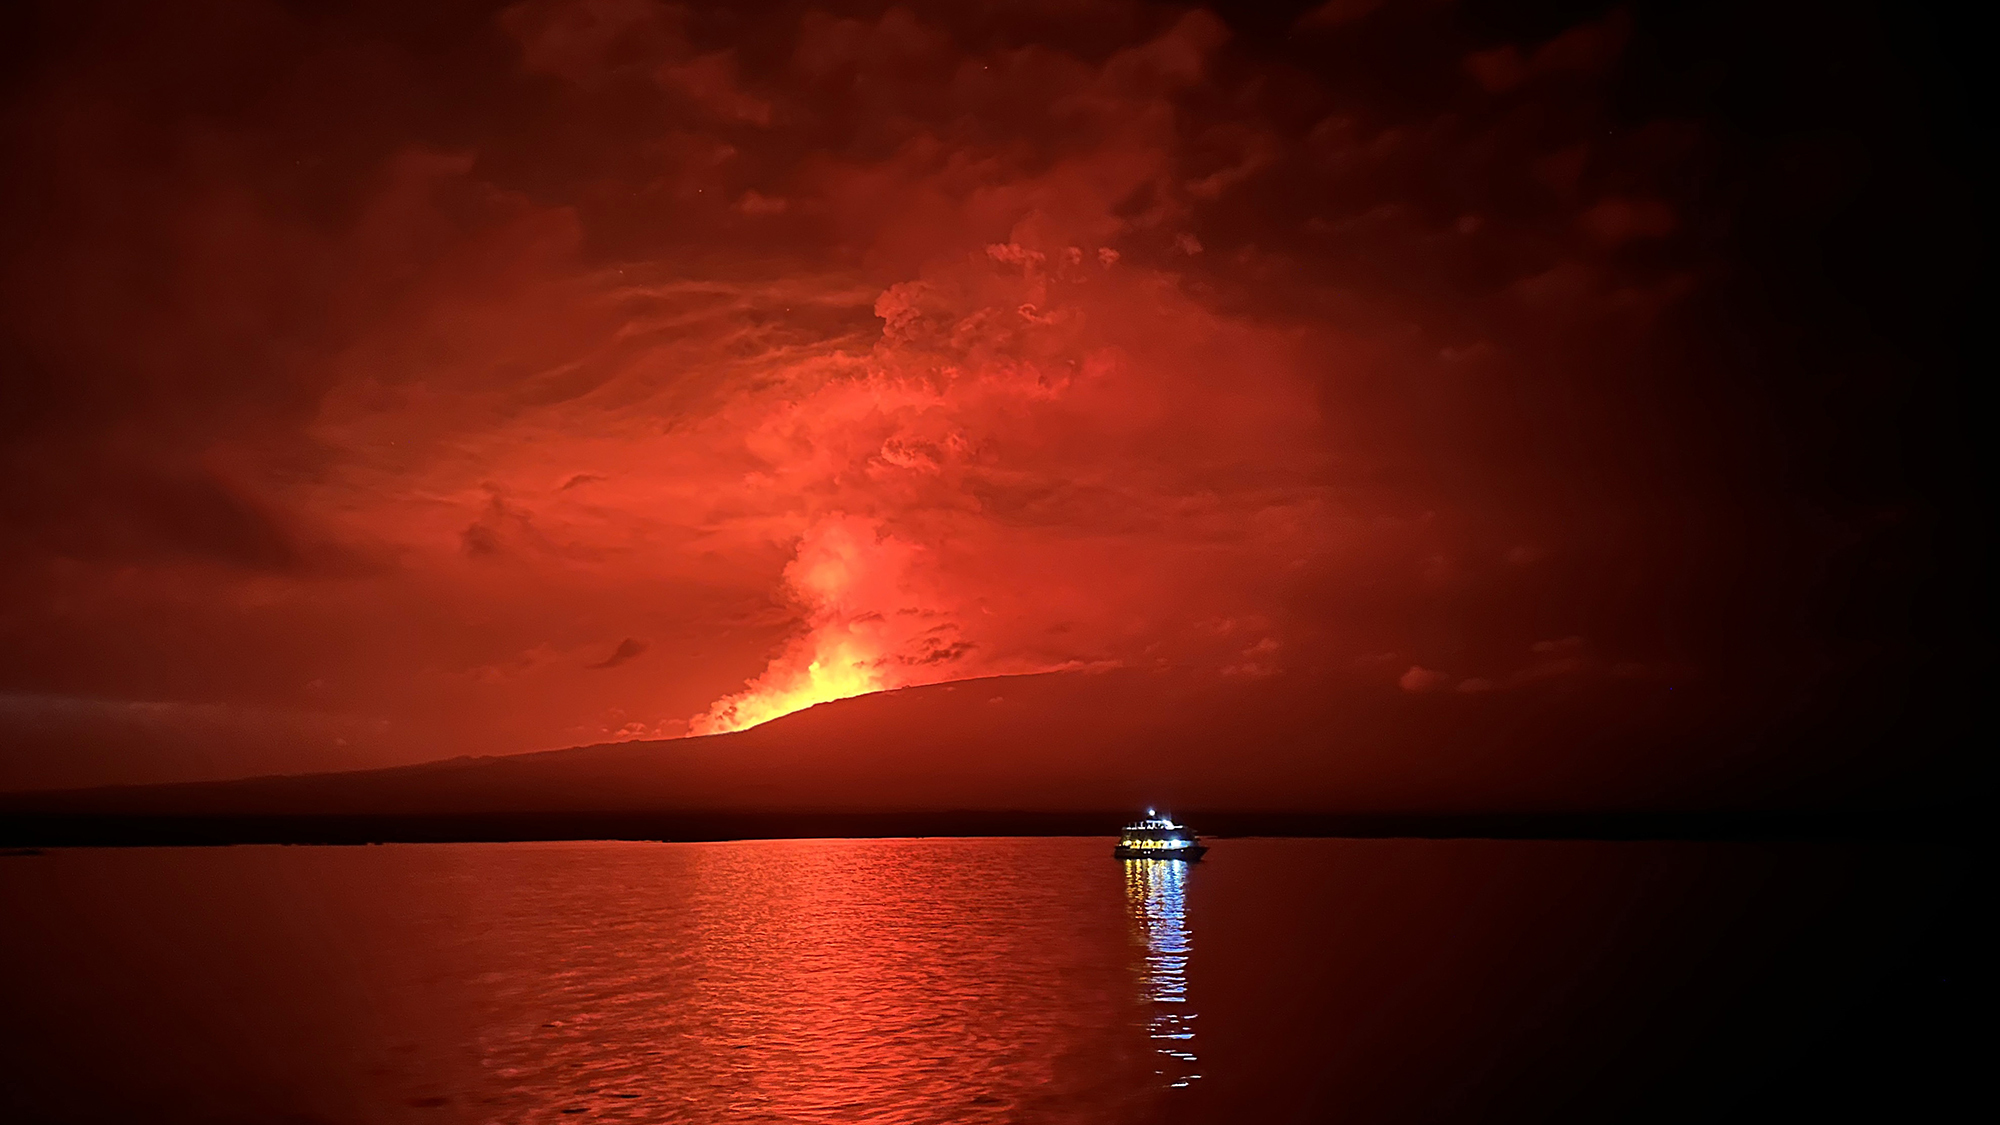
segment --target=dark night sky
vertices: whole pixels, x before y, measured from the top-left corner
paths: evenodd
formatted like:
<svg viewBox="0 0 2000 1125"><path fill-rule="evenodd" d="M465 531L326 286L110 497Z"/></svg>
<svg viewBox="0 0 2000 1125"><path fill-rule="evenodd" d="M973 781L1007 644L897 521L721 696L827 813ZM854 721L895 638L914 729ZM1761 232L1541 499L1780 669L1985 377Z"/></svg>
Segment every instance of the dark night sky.
<svg viewBox="0 0 2000 1125"><path fill-rule="evenodd" d="M1358 699L1355 714L1404 707L1422 737L1455 737L1428 709L1481 705L1546 716L1699 699L1681 791L1771 799L1964 793L1952 732L1982 689L1986 503L1973 476L1967 366L1986 238L1986 125L1975 110L1969 31L1902 4L1378 4L1202 9L1129 3L665 5L644 0L292 5L41 4L9 34L0 108L0 520L0 788L196 778L374 765L729 729L859 691L1049 670L1158 672L1313 722L1258 735L1311 747L1339 774L1341 709L1268 707L1269 699ZM1592 776L1673 776L1676 747L1654 739Z"/></svg>

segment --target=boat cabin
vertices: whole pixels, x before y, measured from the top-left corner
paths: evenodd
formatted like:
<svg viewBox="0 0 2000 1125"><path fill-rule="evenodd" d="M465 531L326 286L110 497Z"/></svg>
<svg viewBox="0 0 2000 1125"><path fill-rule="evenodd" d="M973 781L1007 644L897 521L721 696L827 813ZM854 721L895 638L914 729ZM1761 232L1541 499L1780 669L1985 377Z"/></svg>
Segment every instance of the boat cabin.
<svg viewBox="0 0 2000 1125"><path fill-rule="evenodd" d="M1124 828L1114 854L1121 858L1196 858L1206 850L1192 830L1149 808L1145 818Z"/></svg>

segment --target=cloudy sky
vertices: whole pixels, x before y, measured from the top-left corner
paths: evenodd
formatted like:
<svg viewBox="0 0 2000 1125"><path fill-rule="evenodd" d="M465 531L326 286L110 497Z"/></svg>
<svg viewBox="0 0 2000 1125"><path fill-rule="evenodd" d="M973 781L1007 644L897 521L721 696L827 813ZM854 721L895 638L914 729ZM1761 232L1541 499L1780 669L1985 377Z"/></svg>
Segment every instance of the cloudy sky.
<svg viewBox="0 0 2000 1125"><path fill-rule="evenodd" d="M1492 5L1364 0L1226 11L1127 2L681 5L645 0L319 5L209 0L190 4L45 4L8 51L0 132L0 358L11 386L0 421L0 781L14 787L337 768L733 729L859 692L1003 674L1116 668L1417 697L1641 686L1711 692L1775 723L1859 696L1877 730L1965 670L1945 651L1968 494L1958 335L1985 234L1964 162L1969 116L1931 28L1862 6Z"/></svg>

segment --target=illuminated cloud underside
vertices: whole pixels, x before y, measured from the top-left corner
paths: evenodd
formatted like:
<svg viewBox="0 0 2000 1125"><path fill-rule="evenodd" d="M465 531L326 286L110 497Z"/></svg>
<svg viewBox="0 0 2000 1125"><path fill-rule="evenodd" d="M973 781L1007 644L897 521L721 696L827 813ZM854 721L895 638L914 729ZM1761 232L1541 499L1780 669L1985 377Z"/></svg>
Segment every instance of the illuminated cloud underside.
<svg viewBox="0 0 2000 1125"><path fill-rule="evenodd" d="M1707 200L1718 141L1699 120L1613 104L1633 25L1622 11L1503 41L1448 5L1328 7L1281 33L1207 13L1123 3L857 10L685 8L642 0L533 0L432 25L375 8L307 20L274 5L197 6L78 26L62 62L25 75L6 137L17 230L5 263L7 356L42 376L6 461L10 738L52 779L140 761L163 776L386 762L740 729L835 698L914 685L1065 669L1171 669L1208 684L1279 685L1317 699L1336 681L1425 705L1573 682L1664 682L1725 659L1762 669L1739 634L1746 611L1783 619L1788 580L1737 586L1717 568L1786 507L1755 432L1684 325L1732 276Z"/></svg>

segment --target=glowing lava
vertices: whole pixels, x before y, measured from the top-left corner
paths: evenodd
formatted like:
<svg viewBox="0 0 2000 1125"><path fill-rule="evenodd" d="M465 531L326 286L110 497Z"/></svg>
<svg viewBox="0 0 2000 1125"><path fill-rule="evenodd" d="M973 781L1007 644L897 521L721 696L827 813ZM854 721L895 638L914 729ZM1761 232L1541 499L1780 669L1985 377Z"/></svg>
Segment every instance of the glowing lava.
<svg viewBox="0 0 2000 1125"><path fill-rule="evenodd" d="M791 666L785 658L774 660L770 669L742 692L719 701L708 712L690 722L690 733L701 735L745 729L818 704L887 688L880 673L881 658L853 637L814 636L813 655L802 668Z"/></svg>
<svg viewBox="0 0 2000 1125"><path fill-rule="evenodd" d="M690 720L690 733L700 735L744 729L817 704L880 690L952 678L946 667L964 653L964 646L953 643L959 630L918 591L914 570L923 548L882 532L879 521L840 514L821 521L802 538L797 555L784 574L791 595L808 608L808 632L788 645L745 690L717 701L707 712Z"/></svg>

